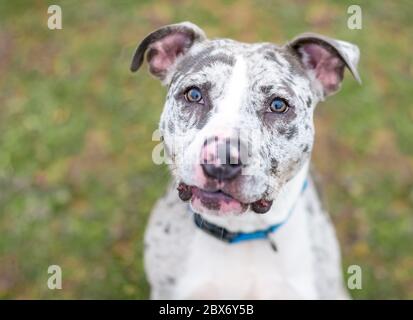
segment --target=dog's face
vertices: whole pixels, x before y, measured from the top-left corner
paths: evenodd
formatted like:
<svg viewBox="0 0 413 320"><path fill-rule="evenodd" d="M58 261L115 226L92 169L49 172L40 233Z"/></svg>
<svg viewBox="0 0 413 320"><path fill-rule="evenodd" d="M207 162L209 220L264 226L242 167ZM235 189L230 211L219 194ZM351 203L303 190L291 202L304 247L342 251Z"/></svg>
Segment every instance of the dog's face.
<svg viewBox="0 0 413 320"><path fill-rule="evenodd" d="M268 211L282 186L292 178L309 159L314 140L313 110L318 102L338 90L346 65L358 80L358 75L355 67L358 60L358 49L351 44L310 34L302 35L283 47L267 43L247 44L225 39L207 40L202 30L190 23L182 23L161 28L149 35L136 50L131 70L136 71L141 64L146 50L151 73L161 79L169 88L160 123L161 133L164 139L165 149L172 161L172 171L180 183L179 192L181 199L190 200L195 212L217 214L239 214L250 208L259 214Z"/></svg>

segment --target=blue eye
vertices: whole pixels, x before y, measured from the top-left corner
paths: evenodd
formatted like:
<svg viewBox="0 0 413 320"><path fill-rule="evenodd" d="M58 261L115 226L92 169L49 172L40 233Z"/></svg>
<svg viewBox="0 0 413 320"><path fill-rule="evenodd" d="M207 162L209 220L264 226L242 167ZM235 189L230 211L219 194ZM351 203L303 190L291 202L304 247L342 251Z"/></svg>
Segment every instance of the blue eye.
<svg viewBox="0 0 413 320"><path fill-rule="evenodd" d="M199 88L193 87L186 91L185 96L186 100L189 102L201 102L202 98L202 94Z"/></svg>
<svg viewBox="0 0 413 320"><path fill-rule="evenodd" d="M269 108L271 112L282 113L284 113L288 111L289 107L286 101L280 98L275 98L271 103Z"/></svg>

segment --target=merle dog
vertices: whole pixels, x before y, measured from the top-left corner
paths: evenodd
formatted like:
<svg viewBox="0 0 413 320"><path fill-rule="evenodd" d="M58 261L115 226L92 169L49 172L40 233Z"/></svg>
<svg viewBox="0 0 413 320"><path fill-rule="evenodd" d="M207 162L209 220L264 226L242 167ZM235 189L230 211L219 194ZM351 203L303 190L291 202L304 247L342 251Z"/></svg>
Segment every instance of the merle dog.
<svg viewBox="0 0 413 320"><path fill-rule="evenodd" d="M160 122L160 130L175 182L164 198L159 200L151 215L145 238L145 267L150 284L152 298L193 299L267 299L288 298L297 299L347 298L347 293L343 285L340 262L340 252L332 224L322 208L309 172L309 165L314 137L313 113L317 103L339 90L346 66L359 82L357 67L360 52L355 45L308 32L281 46L270 43L247 44L228 39L208 39L203 31L193 23L185 22L163 27L149 34L136 49L131 66L132 71L138 70L146 55L150 72L167 87L167 96Z"/></svg>

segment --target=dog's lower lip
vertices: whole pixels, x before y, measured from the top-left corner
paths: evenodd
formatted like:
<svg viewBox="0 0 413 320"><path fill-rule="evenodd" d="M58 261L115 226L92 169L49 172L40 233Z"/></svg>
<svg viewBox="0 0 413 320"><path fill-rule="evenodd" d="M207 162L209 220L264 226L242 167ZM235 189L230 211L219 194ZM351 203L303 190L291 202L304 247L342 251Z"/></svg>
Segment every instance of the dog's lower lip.
<svg viewBox="0 0 413 320"><path fill-rule="evenodd" d="M213 191L209 191L193 186L192 191L193 195L191 199L191 203L192 207L201 212L208 209L210 213L220 215L224 215L228 213L240 214L246 211L249 205L242 202L220 190Z"/></svg>
<svg viewBox="0 0 413 320"><path fill-rule="evenodd" d="M252 203L244 203L230 195L220 189L216 190L207 190L199 188L200 187L186 185L185 183L180 183L177 188L179 197L182 201L187 201L192 200L195 198L202 198L204 203L210 205L214 203L222 202L231 203L236 203L245 210L250 206L251 210L259 214L265 213L269 211L272 205L272 201L261 199Z"/></svg>
<svg viewBox="0 0 413 320"><path fill-rule="evenodd" d="M241 202L230 195L219 189L214 191L207 190L196 187L191 187L193 188L192 190L196 192L200 192L207 195L212 196L216 195L218 197L227 198L228 200L232 200Z"/></svg>

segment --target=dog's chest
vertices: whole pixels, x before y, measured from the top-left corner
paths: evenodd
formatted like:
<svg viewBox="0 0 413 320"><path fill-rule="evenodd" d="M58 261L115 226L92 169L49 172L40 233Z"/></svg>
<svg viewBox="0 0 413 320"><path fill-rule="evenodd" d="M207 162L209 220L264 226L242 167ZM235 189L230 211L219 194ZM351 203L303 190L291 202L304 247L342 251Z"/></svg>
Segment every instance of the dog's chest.
<svg viewBox="0 0 413 320"><path fill-rule="evenodd" d="M228 244L209 235L195 226L193 217L188 211L186 204L178 200L173 189L169 190L166 196L159 201L153 210L145 236L145 268L151 287L151 298L162 299L181 299L185 298L202 299L279 299L346 298L345 293L342 288L339 251L333 228L327 216L322 211L314 189L311 183L304 196L297 203L288 221L271 236L278 249L277 253L272 249L268 240L259 239L236 244Z"/></svg>
<svg viewBox="0 0 413 320"><path fill-rule="evenodd" d="M183 266L183 272L179 279L175 288L175 296L182 298L207 298L224 299L229 297L237 299L292 298L316 298L316 293L313 268L313 262L308 237L304 214L300 214L298 207L295 217L273 235L270 240L277 244L277 252L272 247L269 240L264 239L254 240L236 244L228 244L214 238L200 230L196 229ZM307 242L308 248L303 247Z"/></svg>

